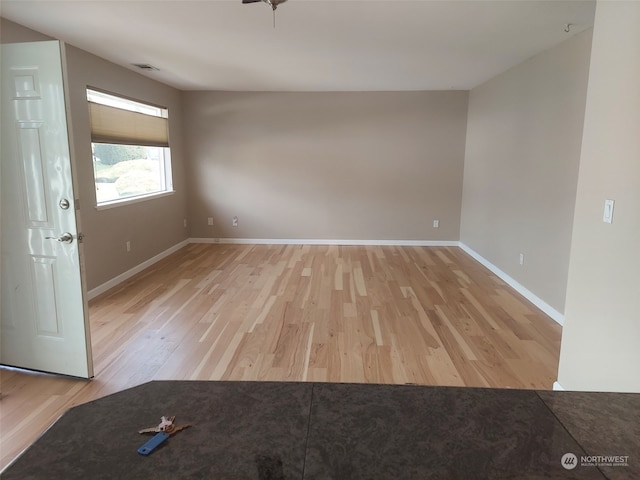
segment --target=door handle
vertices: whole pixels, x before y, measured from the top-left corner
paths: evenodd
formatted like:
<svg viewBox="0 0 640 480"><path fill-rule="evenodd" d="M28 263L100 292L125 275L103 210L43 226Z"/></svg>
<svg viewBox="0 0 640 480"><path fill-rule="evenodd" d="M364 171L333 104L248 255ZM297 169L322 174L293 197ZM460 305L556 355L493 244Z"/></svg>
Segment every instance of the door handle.
<svg viewBox="0 0 640 480"><path fill-rule="evenodd" d="M66 232L59 235L61 236L55 237L45 237L45 239L52 239L62 243L71 244L73 241L73 236L70 232Z"/></svg>

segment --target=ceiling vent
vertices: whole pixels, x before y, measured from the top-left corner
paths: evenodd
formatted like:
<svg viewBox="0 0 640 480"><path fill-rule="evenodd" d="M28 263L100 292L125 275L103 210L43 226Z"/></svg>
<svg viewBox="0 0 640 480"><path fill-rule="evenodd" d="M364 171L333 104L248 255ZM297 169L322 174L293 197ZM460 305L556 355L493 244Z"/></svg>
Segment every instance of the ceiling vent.
<svg viewBox="0 0 640 480"><path fill-rule="evenodd" d="M149 64L139 63L134 63L132 65L140 69L150 71L158 71L159 69Z"/></svg>

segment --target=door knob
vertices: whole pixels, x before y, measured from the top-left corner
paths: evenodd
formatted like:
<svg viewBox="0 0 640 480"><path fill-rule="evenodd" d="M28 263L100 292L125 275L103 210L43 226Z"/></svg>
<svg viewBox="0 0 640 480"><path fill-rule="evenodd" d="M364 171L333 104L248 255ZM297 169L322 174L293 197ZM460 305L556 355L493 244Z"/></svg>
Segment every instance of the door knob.
<svg viewBox="0 0 640 480"><path fill-rule="evenodd" d="M52 239L62 243L71 244L73 241L73 236L70 232L66 232L59 235L61 236L55 237L45 237L45 239Z"/></svg>

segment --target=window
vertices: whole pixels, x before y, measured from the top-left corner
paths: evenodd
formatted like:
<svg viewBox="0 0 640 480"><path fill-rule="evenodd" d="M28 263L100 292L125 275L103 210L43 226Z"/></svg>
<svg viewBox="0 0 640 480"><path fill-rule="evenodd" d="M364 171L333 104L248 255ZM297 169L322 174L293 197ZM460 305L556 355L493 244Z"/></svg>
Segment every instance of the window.
<svg viewBox="0 0 640 480"><path fill-rule="evenodd" d="M153 196L173 191L168 133L168 109L134 101L91 89L87 89L91 127L92 153L97 205L102 206Z"/></svg>

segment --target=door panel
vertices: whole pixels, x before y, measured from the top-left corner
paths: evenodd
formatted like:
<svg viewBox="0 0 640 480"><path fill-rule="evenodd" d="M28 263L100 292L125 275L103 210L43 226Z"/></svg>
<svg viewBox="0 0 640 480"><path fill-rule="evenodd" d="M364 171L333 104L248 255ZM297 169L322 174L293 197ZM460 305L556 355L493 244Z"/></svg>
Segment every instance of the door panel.
<svg viewBox="0 0 640 480"><path fill-rule="evenodd" d="M1 168L2 266L1 337L0 364L87 378L93 376L87 312L80 266L80 256L67 126L60 44L54 41L2 45L2 163ZM64 233L69 233L70 242L59 241ZM63 199L69 201L66 209L59 205Z"/></svg>
<svg viewBox="0 0 640 480"><path fill-rule="evenodd" d="M16 134L18 139L19 165L22 171L21 180L24 184L25 194L27 202L27 220L30 227L51 227L47 210L46 197L46 183L44 178L43 161L40 149L42 144L40 130L43 125L42 123L18 122Z"/></svg>

